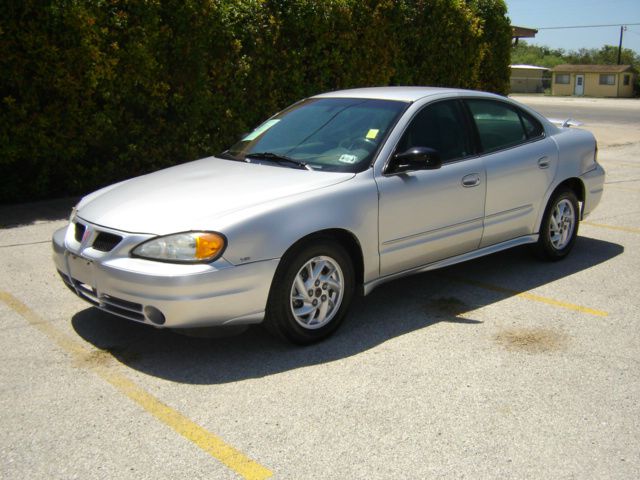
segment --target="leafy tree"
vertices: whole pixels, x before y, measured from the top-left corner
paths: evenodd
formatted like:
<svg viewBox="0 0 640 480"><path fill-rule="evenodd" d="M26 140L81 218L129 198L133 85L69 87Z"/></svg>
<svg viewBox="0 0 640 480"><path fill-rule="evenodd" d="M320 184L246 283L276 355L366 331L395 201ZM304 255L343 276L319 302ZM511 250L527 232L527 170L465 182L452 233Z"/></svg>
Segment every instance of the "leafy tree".
<svg viewBox="0 0 640 480"><path fill-rule="evenodd" d="M581 49L577 51L570 51L565 57L566 63L575 64L600 64L613 65L617 64L618 52L618 46L606 45L598 49ZM640 67L640 56L630 49L623 48L621 54L621 64Z"/></svg>
<svg viewBox="0 0 640 480"><path fill-rule="evenodd" d="M507 8L505 2L501 0L467 0L468 4L476 11L482 22L482 40L484 48L484 53L479 69L479 73L484 89L506 94L509 88L509 78L510 72L508 68L512 30L507 13Z"/></svg>
<svg viewBox="0 0 640 480"><path fill-rule="evenodd" d="M542 66L551 68L559 64L602 64L613 65L617 64L618 50L618 46L606 45L598 49L594 48L590 49L583 48L566 52L564 49L552 49L546 46L531 45L524 41L521 41L511 49L511 64L526 64ZM640 56L632 49L623 48L621 55L621 63L627 65L631 65L636 68L640 68Z"/></svg>
<svg viewBox="0 0 640 480"><path fill-rule="evenodd" d="M567 63L564 58L564 50L560 49L552 49L545 46L529 45L524 41L520 41L512 48L511 55L511 64L521 64L541 66L550 68L563 63Z"/></svg>

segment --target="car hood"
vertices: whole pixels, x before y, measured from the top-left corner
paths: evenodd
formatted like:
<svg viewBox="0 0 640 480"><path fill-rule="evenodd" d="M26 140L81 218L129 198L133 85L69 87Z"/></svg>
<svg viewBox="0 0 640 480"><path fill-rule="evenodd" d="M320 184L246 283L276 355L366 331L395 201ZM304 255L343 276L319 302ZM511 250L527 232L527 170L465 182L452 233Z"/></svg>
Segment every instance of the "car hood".
<svg viewBox="0 0 640 480"><path fill-rule="evenodd" d="M82 199L77 210L77 215L88 222L122 231L139 233L164 234L197 229L215 229L211 221L226 215L271 201L330 186L354 177L354 173L343 173L312 171L272 165L253 164L208 157L122 182L95 192Z"/></svg>

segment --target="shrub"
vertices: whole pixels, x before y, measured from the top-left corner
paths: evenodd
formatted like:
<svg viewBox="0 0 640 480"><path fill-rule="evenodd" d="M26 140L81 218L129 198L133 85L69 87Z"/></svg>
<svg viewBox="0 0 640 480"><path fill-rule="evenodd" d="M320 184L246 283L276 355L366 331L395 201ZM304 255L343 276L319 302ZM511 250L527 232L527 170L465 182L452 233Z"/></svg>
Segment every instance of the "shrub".
<svg viewBox="0 0 640 480"><path fill-rule="evenodd" d="M361 86L415 84L485 89L505 94L508 84L510 29L503 0L229 0L100 0L85 2L78 0L8 0L0 5L0 67L4 73L0 82L0 203L83 193L114 181L217 152L269 115L300 98L323 91Z"/></svg>

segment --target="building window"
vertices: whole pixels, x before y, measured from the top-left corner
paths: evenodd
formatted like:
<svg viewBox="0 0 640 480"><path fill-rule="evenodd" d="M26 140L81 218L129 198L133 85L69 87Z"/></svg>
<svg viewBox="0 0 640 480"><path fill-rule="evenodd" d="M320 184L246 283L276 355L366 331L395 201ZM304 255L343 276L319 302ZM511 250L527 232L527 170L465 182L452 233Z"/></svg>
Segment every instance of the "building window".
<svg viewBox="0 0 640 480"><path fill-rule="evenodd" d="M601 74L599 78L599 84L602 85L615 85L615 75L611 74Z"/></svg>
<svg viewBox="0 0 640 480"><path fill-rule="evenodd" d="M624 75L624 80L623 84L624 86L628 86L630 83L630 75Z"/></svg>
<svg viewBox="0 0 640 480"><path fill-rule="evenodd" d="M569 84L570 82L570 75L568 74L556 74L555 77L555 83L558 84Z"/></svg>

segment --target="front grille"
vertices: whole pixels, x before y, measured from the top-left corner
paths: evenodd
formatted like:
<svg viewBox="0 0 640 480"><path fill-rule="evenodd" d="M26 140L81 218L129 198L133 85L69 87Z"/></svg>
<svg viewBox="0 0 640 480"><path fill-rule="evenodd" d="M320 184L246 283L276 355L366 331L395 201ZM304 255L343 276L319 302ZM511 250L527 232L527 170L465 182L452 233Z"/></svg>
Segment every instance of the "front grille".
<svg viewBox="0 0 640 480"><path fill-rule="evenodd" d="M145 318L142 312L143 305L121 299L105 294L100 296L100 307L103 309L120 316L137 321L144 322Z"/></svg>
<svg viewBox="0 0 640 480"><path fill-rule="evenodd" d="M66 286L81 298L99 308L113 314L132 320L140 322L144 322L143 305L121 299L105 294L100 294L93 288L77 280L72 278L60 271L58 271Z"/></svg>
<svg viewBox="0 0 640 480"><path fill-rule="evenodd" d="M99 307L99 300L98 296L97 291L88 285L75 280L73 280L74 285L78 294L82 298L95 305Z"/></svg>
<svg viewBox="0 0 640 480"><path fill-rule="evenodd" d="M86 229L86 226L82 224L76 222L75 227L75 233L74 237L77 242L81 243L82 241L83 236Z"/></svg>
<svg viewBox="0 0 640 480"><path fill-rule="evenodd" d="M95 240L92 245L94 249L104 252L109 252L122 240L121 236L105 232L99 232Z"/></svg>

